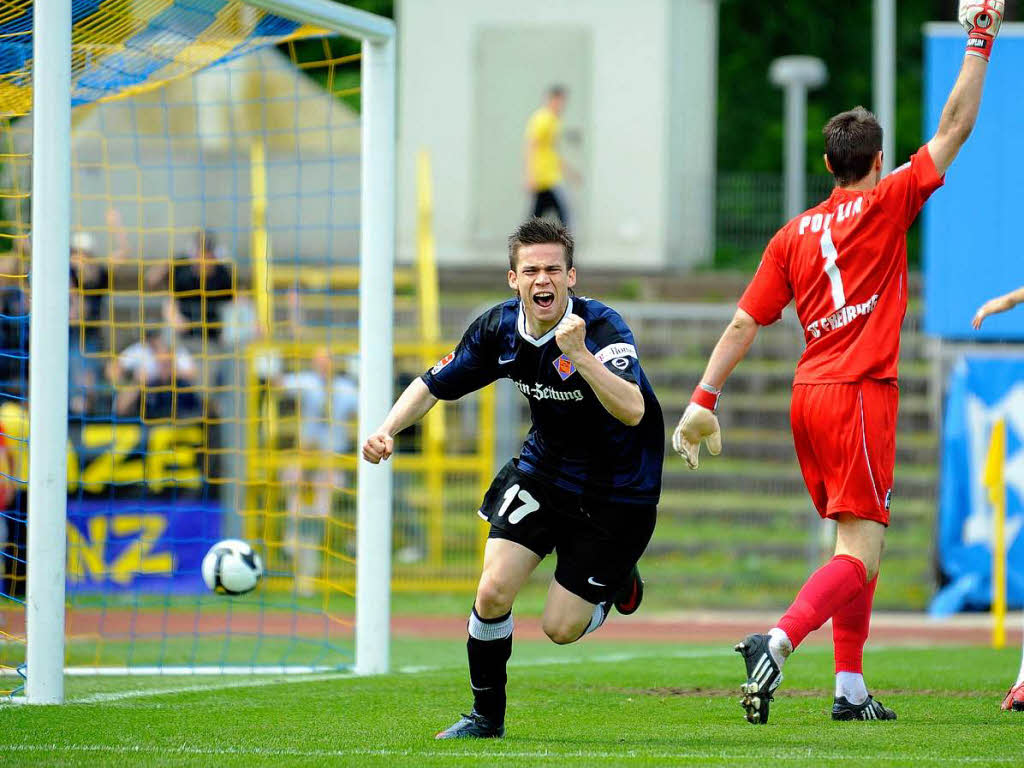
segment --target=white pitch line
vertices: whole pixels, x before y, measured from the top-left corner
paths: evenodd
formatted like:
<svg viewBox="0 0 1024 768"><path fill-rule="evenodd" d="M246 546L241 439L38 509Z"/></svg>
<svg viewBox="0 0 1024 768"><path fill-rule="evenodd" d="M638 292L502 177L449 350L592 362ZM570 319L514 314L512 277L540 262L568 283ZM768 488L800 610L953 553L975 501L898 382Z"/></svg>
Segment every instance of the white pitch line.
<svg viewBox="0 0 1024 768"><path fill-rule="evenodd" d="M216 683L209 685L199 685L100 693L93 694L68 700L67 704L99 704L146 697L197 692L205 692L241 688L255 688L273 685L281 685L343 679L355 677L354 673L338 672L313 675L293 676L270 679L264 677L259 679Z"/></svg>
<svg viewBox="0 0 1024 768"><path fill-rule="evenodd" d="M345 672L304 675L248 680L219 682L208 685L195 685L90 694L79 698L69 699L68 704L100 704L147 697L188 693L263 687L277 685L326 681L356 679L356 674ZM695 651L681 650L667 653L644 654L616 653L587 657L566 658L553 656L510 662L509 667L525 668L554 665L607 664L649 659L711 658L730 654L725 650ZM397 668L396 673L406 675L430 673L462 669L462 666L410 665Z"/></svg>
<svg viewBox="0 0 1024 768"><path fill-rule="evenodd" d="M285 758L400 757L462 759L478 763L482 757L479 749L463 752L434 749L377 749L361 748L330 750L310 750L252 747L225 748L180 746L176 747L140 745L102 745L47 743L0 745L0 753L42 752L51 755L59 752L132 755L151 754L192 756L245 756ZM629 759L670 761L675 760L715 760L739 763L750 759L747 752L709 751L651 752L627 748L616 751L598 751L504 750L496 745L486 753L497 758L513 758L533 760L551 758L561 761L576 758L619 761ZM848 754L823 754L820 750L796 749L775 749L762 747L764 760L812 759L818 762L862 762L868 757L864 753ZM914 764L933 763L938 765L1012 763L1018 761L1015 756L996 757L942 756L913 756Z"/></svg>

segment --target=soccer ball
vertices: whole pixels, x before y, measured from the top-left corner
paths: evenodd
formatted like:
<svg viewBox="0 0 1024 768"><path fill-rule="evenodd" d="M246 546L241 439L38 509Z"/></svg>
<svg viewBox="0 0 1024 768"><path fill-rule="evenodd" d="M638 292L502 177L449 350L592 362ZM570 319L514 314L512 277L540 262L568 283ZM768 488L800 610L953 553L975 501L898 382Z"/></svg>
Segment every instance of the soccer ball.
<svg viewBox="0 0 1024 768"><path fill-rule="evenodd" d="M225 539L213 545L202 561L201 570L204 582L209 589L222 594L239 595L252 591L258 584L263 574L263 565L260 557L245 540Z"/></svg>

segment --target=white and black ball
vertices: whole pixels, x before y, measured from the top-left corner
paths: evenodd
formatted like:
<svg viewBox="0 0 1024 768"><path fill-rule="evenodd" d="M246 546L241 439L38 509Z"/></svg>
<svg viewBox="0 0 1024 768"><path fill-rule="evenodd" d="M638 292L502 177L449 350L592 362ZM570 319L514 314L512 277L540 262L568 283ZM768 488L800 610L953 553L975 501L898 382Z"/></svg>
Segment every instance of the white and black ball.
<svg viewBox="0 0 1024 768"><path fill-rule="evenodd" d="M211 590L221 594L238 595L250 592L257 586L263 575L263 565L260 557L247 542L235 539L225 539L213 545L202 561L201 570L205 584Z"/></svg>

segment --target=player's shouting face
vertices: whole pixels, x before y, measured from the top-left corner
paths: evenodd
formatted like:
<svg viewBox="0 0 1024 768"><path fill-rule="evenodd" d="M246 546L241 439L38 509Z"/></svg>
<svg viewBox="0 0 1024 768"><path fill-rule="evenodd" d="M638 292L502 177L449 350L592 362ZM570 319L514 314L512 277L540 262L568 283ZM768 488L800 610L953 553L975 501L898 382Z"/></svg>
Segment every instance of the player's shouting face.
<svg viewBox="0 0 1024 768"><path fill-rule="evenodd" d="M555 326L565 312L570 290L576 284L576 273L574 268L567 268L567 260L564 247L558 243L525 244L519 247L516 268L508 273L509 286L518 293L523 305L529 330L533 335L539 337Z"/></svg>

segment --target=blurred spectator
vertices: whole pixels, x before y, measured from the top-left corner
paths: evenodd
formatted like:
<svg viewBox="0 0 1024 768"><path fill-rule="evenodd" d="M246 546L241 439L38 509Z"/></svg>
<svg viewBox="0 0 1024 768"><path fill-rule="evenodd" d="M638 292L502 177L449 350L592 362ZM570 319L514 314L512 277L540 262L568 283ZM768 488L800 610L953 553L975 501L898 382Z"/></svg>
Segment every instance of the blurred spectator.
<svg viewBox="0 0 1024 768"><path fill-rule="evenodd" d="M354 379L335 372L334 363L327 348L322 346L313 354L311 370L282 375L276 381L280 389L295 398L299 426L296 463L283 472L282 480L287 498L288 521L285 540L296 570L297 588L301 594L311 594L318 563L318 554L325 535L324 521L331 513L334 489L345 485L344 474L332 467L332 457L351 451L350 424L355 417L358 401L357 389ZM302 502L306 483L313 486L313 510L303 515ZM302 461L315 453L315 461L304 468Z"/></svg>
<svg viewBox="0 0 1024 768"><path fill-rule="evenodd" d="M29 297L27 291L17 284L12 283L0 287L0 387L5 395L26 398L28 393L29 311Z"/></svg>
<svg viewBox="0 0 1024 768"><path fill-rule="evenodd" d="M571 228L571 216L562 184L564 175L568 175L578 182L579 174L566 163L558 151L558 144L562 129L561 117L567 100L567 92L564 86L554 85L548 89L545 104L535 111L528 120L525 132L526 149L525 154L525 186L532 198L532 216L541 217L552 211L567 228Z"/></svg>
<svg viewBox="0 0 1024 768"><path fill-rule="evenodd" d="M91 232L81 231L71 234L70 252L71 314L74 328L78 331L80 349L87 352L96 352L108 347L103 338L103 329L113 326L107 310L112 289L111 275L113 267L123 262L128 256L127 240L119 212L111 207L106 214L106 223L116 247L105 255L100 255L95 236Z"/></svg>
<svg viewBox="0 0 1024 768"><path fill-rule="evenodd" d="M220 312L223 306L233 300L235 292L233 275L230 266L217 258L215 235L209 231L200 231L196 234L190 254L177 258L171 271L168 264L155 265L147 272L146 281L150 289L160 289L169 284L171 295L164 305L164 318L171 326L190 340L218 344L221 336Z"/></svg>
<svg viewBox="0 0 1024 768"><path fill-rule="evenodd" d="M144 419L191 417L201 414L201 401L195 391L197 370L194 360L184 345L169 346L163 331L152 329L146 332L144 339L129 346L108 366L108 378L117 391L114 413L121 417L138 417L141 409ZM140 404L140 397L144 393L145 399Z"/></svg>
<svg viewBox="0 0 1024 768"><path fill-rule="evenodd" d="M113 326L112 318L108 314L109 298L112 291L111 277L114 266L124 260L128 252L127 242L120 215L116 209L109 208L106 215L107 227L115 242L114 250L101 257L94 234L84 231L73 232L70 239L69 356L69 410L74 415L94 414L104 411L109 413L109 405L100 386L103 372L101 356L108 347L105 330L109 332Z"/></svg>

